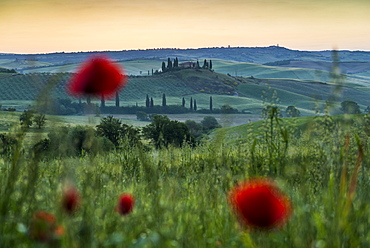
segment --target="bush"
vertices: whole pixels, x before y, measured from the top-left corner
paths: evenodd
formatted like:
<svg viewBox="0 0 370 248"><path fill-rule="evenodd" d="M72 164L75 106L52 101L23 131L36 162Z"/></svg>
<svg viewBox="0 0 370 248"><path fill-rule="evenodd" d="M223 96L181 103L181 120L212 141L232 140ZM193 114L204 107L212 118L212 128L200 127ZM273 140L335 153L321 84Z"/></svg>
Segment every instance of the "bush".
<svg viewBox="0 0 370 248"><path fill-rule="evenodd" d="M112 150L114 148L114 144L108 139L104 137L100 137L96 135L96 131L91 127L85 126L81 126L69 127L63 126L65 127L59 127L52 129L47 138L40 141L34 145L32 151L36 156L49 157L53 158L56 157L69 157L80 156L85 153L89 153L94 155Z"/></svg>
<svg viewBox="0 0 370 248"><path fill-rule="evenodd" d="M221 126L218 122L215 117L211 116L205 116L201 122L201 125L202 123L204 129L207 131L217 128L220 128Z"/></svg>
<svg viewBox="0 0 370 248"><path fill-rule="evenodd" d="M131 146L137 145L141 142L140 139L140 135L139 137L140 132L138 128L124 124L122 124L120 120L112 116L108 116L108 117L102 119L100 124L98 125L97 126L97 135L102 137L106 137L108 139L117 147L122 143L123 139L128 141Z"/></svg>
<svg viewBox="0 0 370 248"><path fill-rule="evenodd" d="M341 104L341 111L346 114L359 114L361 113L359 105L356 102L352 101L343 101Z"/></svg>
<svg viewBox="0 0 370 248"><path fill-rule="evenodd" d="M288 106L286 109L286 116L289 117L298 117L300 116L300 112L296 107L292 106Z"/></svg>
<svg viewBox="0 0 370 248"><path fill-rule="evenodd" d="M166 149L170 144L175 146L180 147L185 143L189 143L194 145L194 138L191 134L186 124L176 121L171 121L167 116L159 115L155 115L151 124L148 125L143 128L143 133L145 137L151 140L151 141L157 149L165 147Z"/></svg>

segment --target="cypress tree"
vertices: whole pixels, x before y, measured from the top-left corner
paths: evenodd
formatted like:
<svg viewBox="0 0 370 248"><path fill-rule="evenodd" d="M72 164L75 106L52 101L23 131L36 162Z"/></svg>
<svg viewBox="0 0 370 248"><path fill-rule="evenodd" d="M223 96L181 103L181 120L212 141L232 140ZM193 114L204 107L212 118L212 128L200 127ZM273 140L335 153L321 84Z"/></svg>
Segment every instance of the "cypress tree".
<svg viewBox="0 0 370 248"><path fill-rule="evenodd" d="M210 109L211 113L213 109L213 103L212 96L210 96Z"/></svg>
<svg viewBox="0 0 370 248"><path fill-rule="evenodd" d="M212 70L212 60L210 60L209 65L209 69Z"/></svg>
<svg viewBox="0 0 370 248"><path fill-rule="evenodd" d="M165 62L162 62L162 72L165 72L166 71L166 67Z"/></svg>
<svg viewBox="0 0 370 248"><path fill-rule="evenodd" d="M196 99L194 99L194 111L198 110L197 109Z"/></svg>
<svg viewBox="0 0 370 248"><path fill-rule="evenodd" d="M101 97L101 108L104 108L105 106L105 100L103 94Z"/></svg>
<svg viewBox="0 0 370 248"><path fill-rule="evenodd" d="M182 101L182 107L185 107L185 98L183 96Z"/></svg>
<svg viewBox="0 0 370 248"><path fill-rule="evenodd" d="M197 59L196 68L199 69L200 68L199 61Z"/></svg>
<svg viewBox="0 0 370 248"><path fill-rule="evenodd" d="M164 93L163 92L162 101L162 107L166 107L166 97Z"/></svg>
<svg viewBox="0 0 370 248"><path fill-rule="evenodd" d="M150 107L150 102L148 94L146 96L146 106L147 108Z"/></svg>
<svg viewBox="0 0 370 248"><path fill-rule="evenodd" d="M205 58L204 63L202 68L204 69L208 68L208 63L206 59Z"/></svg>
<svg viewBox="0 0 370 248"><path fill-rule="evenodd" d="M168 58L168 67L167 65L168 70L171 70L172 68L172 62L170 58Z"/></svg>
<svg viewBox="0 0 370 248"><path fill-rule="evenodd" d="M120 102L119 93L117 90L116 95L115 103L116 107L119 107L120 106Z"/></svg>
<svg viewBox="0 0 370 248"><path fill-rule="evenodd" d="M150 99L150 107L154 107L154 102L152 96Z"/></svg>
<svg viewBox="0 0 370 248"><path fill-rule="evenodd" d="M193 110L193 100L191 96L190 103L190 110Z"/></svg>

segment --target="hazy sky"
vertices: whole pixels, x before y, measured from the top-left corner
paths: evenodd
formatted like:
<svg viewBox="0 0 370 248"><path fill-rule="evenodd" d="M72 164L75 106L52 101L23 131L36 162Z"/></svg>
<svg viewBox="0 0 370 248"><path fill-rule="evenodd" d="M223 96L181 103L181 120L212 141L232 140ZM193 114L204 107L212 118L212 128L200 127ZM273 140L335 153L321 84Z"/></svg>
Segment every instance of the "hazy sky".
<svg viewBox="0 0 370 248"><path fill-rule="evenodd" d="M0 0L0 52L29 53L80 51L115 50L156 48L189 48L223 46L266 46L278 44L288 48L302 50L325 50L333 48L355 50L370 50L370 0L203 0L159 0L155 1L143 0Z"/></svg>

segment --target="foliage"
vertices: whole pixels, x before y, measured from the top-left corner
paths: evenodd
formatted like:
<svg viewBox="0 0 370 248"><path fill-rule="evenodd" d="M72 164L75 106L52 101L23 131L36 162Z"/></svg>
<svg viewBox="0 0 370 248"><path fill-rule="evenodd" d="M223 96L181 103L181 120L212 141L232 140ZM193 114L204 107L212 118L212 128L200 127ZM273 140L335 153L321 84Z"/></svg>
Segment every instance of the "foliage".
<svg viewBox="0 0 370 248"><path fill-rule="evenodd" d="M188 127L189 131L194 137L196 139L200 137L204 134L204 129L202 124L198 123L193 120L186 120L185 123L186 126Z"/></svg>
<svg viewBox="0 0 370 248"><path fill-rule="evenodd" d="M37 126L40 129L45 126L46 122L46 119L45 114L37 114L33 116L33 121Z"/></svg>
<svg viewBox="0 0 370 248"><path fill-rule="evenodd" d="M153 118L152 123L144 127L143 128L143 134L146 138L151 140L151 141L157 149L162 148L166 148L170 145L181 147L185 143L194 144L194 137L190 134L189 129L186 124L176 121L171 121L167 116L159 115L154 115Z"/></svg>
<svg viewBox="0 0 370 248"><path fill-rule="evenodd" d="M341 111L346 114L359 114L361 113L359 105L356 102L352 101L343 101L341 104Z"/></svg>
<svg viewBox="0 0 370 248"><path fill-rule="evenodd" d="M18 139L14 136L10 134L2 133L0 135L0 155L6 158L11 158L14 154L14 152L18 143Z"/></svg>
<svg viewBox="0 0 370 248"><path fill-rule="evenodd" d="M211 130L216 128L220 128L221 126L218 122L215 117L211 116L205 116L201 122L201 123L203 126L203 127L207 132Z"/></svg>
<svg viewBox="0 0 370 248"><path fill-rule="evenodd" d="M222 106L220 112L223 114L227 114L238 113L238 110L234 108L227 104L226 104Z"/></svg>
<svg viewBox="0 0 370 248"><path fill-rule="evenodd" d="M28 128L32 126L33 122L34 111L30 110L24 110L24 112L20 115L19 119L20 121L20 125L24 128Z"/></svg>
<svg viewBox="0 0 370 248"><path fill-rule="evenodd" d="M100 123L100 124L96 126L97 128L97 135L108 139L117 147L121 144L123 139L127 139L128 140L130 145L136 145L138 144L140 139L139 134L139 130L131 126L122 123L119 119L115 118L112 116L108 116L103 118L102 119Z"/></svg>
<svg viewBox="0 0 370 248"><path fill-rule="evenodd" d="M97 134L100 136L108 138L115 146L119 146L119 141L121 134L121 126L122 124L120 120L111 116L103 117L99 125L97 125Z"/></svg>
<svg viewBox="0 0 370 248"><path fill-rule="evenodd" d="M138 111L137 113L136 111L137 120L142 121L149 121L150 119L147 113L143 111Z"/></svg>
<svg viewBox="0 0 370 248"><path fill-rule="evenodd" d="M96 135L96 131L91 127L79 126L69 127L64 126L60 127L54 128L48 133L48 138L43 139L38 142L33 146L32 151L34 157L43 159L47 158L64 157L71 157L80 156L84 154L88 154L95 155L100 153L104 153L113 149L114 147L113 143L108 139L104 137L100 137Z"/></svg>
<svg viewBox="0 0 370 248"><path fill-rule="evenodd" d="M298 109L294 106L291 105L287 107L286 110L286 116L289 117L298 117L300 116L300 112L299 109Z"/></svg>

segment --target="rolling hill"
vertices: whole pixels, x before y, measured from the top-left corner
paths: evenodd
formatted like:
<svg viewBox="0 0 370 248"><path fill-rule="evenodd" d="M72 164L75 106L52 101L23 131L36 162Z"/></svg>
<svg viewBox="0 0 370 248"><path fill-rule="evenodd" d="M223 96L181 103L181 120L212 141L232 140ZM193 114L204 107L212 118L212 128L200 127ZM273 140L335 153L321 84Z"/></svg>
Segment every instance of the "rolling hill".
<svg viewBox="0 0 370 248"><path fill-rule="evenodd" d="M155 104L160 106L162 95L166 94L168 105L180 105L183 97L189 104L190 98L197 99L198 109L209 109L209 97L213 96L214 108L219 108L226 103L241 111L243 110L250 113L260 113L264 103L268 103L276 100L273 95L274 90L277 94L279 107L285 108L290 105L294 105L300 109L302 115L313 115L314 107L323 103L332 94L333 84L311 80L273 78L267 79L262 79L254 77L237 77L203 69L186 69L147 76L130 76L128 85L120 92L121 106L131 106L135 105L144 106L146 95L153 97ZM14 107L14 103L18 102L17 109L25 108L41 94L49 94L55 98L72 98L67 94L65 87L72 73L32 73L30 74L8 74L0 79L0 103L3 107L10 106ZM370 89L359 85L347 85L342 87L342 96L340 100L352 100L357 102L363 110L370 102ZM48 86L53 86L53 90L47 93L43 90ZM105 103L109 106L115 104L114 99Z"/></svg>

